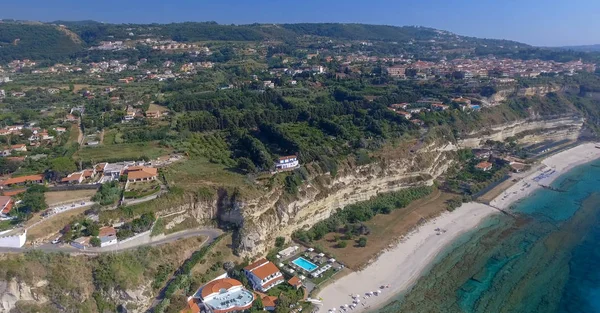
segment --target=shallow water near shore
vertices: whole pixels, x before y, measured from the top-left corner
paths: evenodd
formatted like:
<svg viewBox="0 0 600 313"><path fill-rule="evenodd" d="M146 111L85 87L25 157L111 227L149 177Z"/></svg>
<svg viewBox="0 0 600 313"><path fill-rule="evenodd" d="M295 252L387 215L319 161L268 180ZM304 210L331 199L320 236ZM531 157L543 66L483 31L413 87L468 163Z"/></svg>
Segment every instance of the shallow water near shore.
<svg viewBox="0 0 600 313"><path fill-rule="evenodd" d="M411 312L578 312L600 312L600 160L575 168L558 178L552 185L555 190L541 189L514 205L513 210L519 213L517 218L501 215L492 216L478 228L464 235L443 253L410 291L396 298L378 311L382 313Z"/></svg>

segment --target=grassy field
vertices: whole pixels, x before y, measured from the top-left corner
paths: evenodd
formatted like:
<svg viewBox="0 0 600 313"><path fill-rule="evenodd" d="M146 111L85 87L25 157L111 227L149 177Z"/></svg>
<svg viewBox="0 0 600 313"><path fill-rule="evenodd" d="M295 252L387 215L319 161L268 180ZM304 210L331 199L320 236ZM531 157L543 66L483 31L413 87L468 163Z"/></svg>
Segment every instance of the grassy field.
<svg viewBox="0 0 600 313"><path fill-rule="evenodd" d="M244 175L228 170L223 165L212 163L205 159L201 157L174 164L164 170L165 176L169 185L179 187L189 191L196 191L199 187L206 186L213 186L233 188L239 188L240 192L249 196L256 195L260 192L255 186L248 181Z"/></svg>
<svg viewBox="0 0 600 313"><path fill-rule="evenodd" d="M366 236L368 241L366 247L358 247L354 240L348 240L346 248L337 248L334 237L342 235L334 233L330 233L316 243L322 247L322 248L352 269L356 270L366 264L379 253L394 243L402 236L409 232L425 220L430 219L446 211L445 201L455 197L457 195L442 192L436 189L430 196L416 201L404 208L395 210L390 214L380 214L364 224L371 230L370 234Z"/></svg>
<svg viewBox="0 0 600 313"><path fill-rule="evenodd" d="M151 103L149 106L148 111L156 111L163 112L168 111L168 108L154 103Z"/></svg>
<svg viewBox="0 0 600 313"><path fill-rule="evenodd" d="M78 143L79 133L79 128L77 124L72 124L70 130L68 143L70 144L74 143Z"/></svg>
<svg viewBox="0 0 600 313"><path fill-rule="evenodd" d="M100 162L112 160L123 160L127 159L132 160L138 160L143 157L147 157L153 159L163 155L170 154L171 150L167 148L159 146L155 141L151 143L140 143L118 144L108 145L96 147L85 147L79 150L74 156L75 159L85 161Z"/></svg>
<svg viewBox="0 0 600 313"><path fill-rule="evenodd" d="M38 224L33 227L29 228L27 232L27 242L32 243L41 239L45 240L52 239L57 236L59 231L64 228L64 226L77 219L78 218L82 217L84 213L90 207L82 207L84 208L79 208L55 215ZM33 222L40 219L38 218L33 218L27 223Z"/></svg>
<svg viewBox="0 0 600 313"><path fill-rule="evenodd" d="M96 192L96 190L72 190L70 191L64 191L46 192L45 195L46 203L51 206L62 203L85 199L90 199Z"/></svg>

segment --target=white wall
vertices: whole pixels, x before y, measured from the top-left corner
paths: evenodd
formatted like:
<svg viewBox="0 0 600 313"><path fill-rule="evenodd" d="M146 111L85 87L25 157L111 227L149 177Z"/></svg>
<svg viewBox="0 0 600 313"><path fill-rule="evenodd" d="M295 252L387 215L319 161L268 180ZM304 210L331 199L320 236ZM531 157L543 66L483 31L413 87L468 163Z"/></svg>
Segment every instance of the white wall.
<svg viewBox="0 0 600 313"><path fill-rule="evenodd" d="M24 231L20 234L16 234L10 236L0 237L0 247L8 247L19 248L23 246L25 244L26 240L26 231Z"/></svg>

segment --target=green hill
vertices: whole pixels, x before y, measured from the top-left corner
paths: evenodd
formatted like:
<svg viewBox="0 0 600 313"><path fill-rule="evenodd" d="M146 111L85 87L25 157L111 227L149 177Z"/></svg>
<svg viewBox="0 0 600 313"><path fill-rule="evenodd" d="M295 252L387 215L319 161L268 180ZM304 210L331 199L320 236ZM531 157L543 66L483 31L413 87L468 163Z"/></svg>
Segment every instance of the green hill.
<svg viewBox="0 0 600 313"><path fill-rule="evenodd" d="M61 60L82 50L83 47L76 35L55 25L44 24L4 22L0 24L0 62L8 62L15 59L54 60Z"/></svg>

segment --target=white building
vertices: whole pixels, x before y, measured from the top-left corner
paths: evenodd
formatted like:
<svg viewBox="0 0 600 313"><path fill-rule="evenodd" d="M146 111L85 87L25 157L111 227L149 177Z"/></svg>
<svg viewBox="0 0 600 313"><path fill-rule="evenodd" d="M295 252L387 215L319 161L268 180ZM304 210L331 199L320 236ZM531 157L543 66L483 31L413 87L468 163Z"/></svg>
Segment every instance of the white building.
<svg viewBox="0 0 600 313"><path fill-rule="evenodd" d="M256 291L265 292L275 286L285 281L284 277L277 267L273 263L263 258L245 267L244 271L249 280Z"/></svg>
<svg viewBox="0 0 600 313"><path fill-rule="evenodd" d="M284 170L291 169L295 168L299 166L299 161L298 161L296 156L294 155L290 155L292 156L286 156L279 158L277 164L276 162L276 166L277 170Z"/></svg>
<svg viewBox="0 0 600 313"><path fill-rule="evenodd" d="M26 229L22 228L17 228L19 229L14 229L5 231L0 233L0 247L16 248L20 248L25 244L26 240Z"/></svg>

